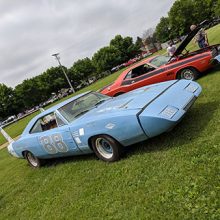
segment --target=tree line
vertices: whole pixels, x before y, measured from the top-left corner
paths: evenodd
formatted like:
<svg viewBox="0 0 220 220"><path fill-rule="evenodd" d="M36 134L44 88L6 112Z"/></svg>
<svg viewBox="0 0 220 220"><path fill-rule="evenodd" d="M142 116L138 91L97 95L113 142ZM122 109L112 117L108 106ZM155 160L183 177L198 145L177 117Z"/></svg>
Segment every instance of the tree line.
<svg viewBox="0 0 220 220"><path fill-rule="evenodd" d="M56 93L63 88L70 88L62 72L62 70L58 67L51 67L39 75L29 79L24 80L21 84L19 84L13 89L3 84L0 84L0 121L12 115L16 115L24 110L29 109L49 99L52 93ZM83 59L76 60L70 68L64 67L70 80L75 88L83 81L87 80L92 76L96 76L102 72L110 69L126 61L140 53L140 48L142 45L142 40L139 36L134 43L132 38L128 36L123 38L121 35L116 35L110 42L108 46L101 48L93 55L91 59L87 57ZM164 42L188 33L190 25L199 23L205 19L209 19L215 16L220 16L220 0L176 0L170 10L167 17L162 17L154 32L150 30L151 36L146 32L149 41L150 40Z"/></svg>
<svg viewBox="0 0 220 220"><path fill-rule="evenodd" d="M41 74L26 80L19 84L14 88L8 87L4 84L0 84L0 121L12 115L16 115L19 113L38 105L43 102L49 99L52 95L52 93L56 93L63 88L69 88L67 81L60 67L51 67ZM132 38L128 36L123 38L121 35L116 35L115 38L110 41L109 45L100 49L95 53L91 59L87 57L86 58L77 60L70 68L63 67L67 74L74 88L75 88L84 81L88 81L91 76L96 76L104 71L109 70L113 67L118 65L126 61L140 53L141 39L137 38L136 42L134 43Z"/></svg>
<svg viewBox="0 0 220 220"><path fill-rule="evenodd" d="M197 24L201 22L206 19L210 20L215 17L220 17L220 0L176 0L172 6L169 12L167 17L161 17L160 21L156 27L155 34L156 39L161 42L165 42L172 39L185 35L190 31L190 26L193 24Z"/></svg>

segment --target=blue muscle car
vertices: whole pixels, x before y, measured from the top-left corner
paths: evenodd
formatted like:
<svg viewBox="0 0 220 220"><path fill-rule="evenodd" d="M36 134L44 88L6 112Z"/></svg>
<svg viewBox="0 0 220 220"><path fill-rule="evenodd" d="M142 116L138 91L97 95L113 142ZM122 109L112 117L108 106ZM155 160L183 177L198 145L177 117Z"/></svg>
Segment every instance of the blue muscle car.
<svg viewBox="0 0 220 220"><path fill-rule="evenodd" d="M41 113L32 119L27 126L18 140L11 143L8 147L9 153L16 157L25 158L32 167L40 167L45 159L75 155L86 154L94 152L101 160L112 162L120 159L124 147L147 139L153 137L169 130L177 124L194 102L201 92L201 88L199 84L195 82L187 80L174 80L143 87L138 89L114 98L95 92L89 92L73 97Z"/></svg>

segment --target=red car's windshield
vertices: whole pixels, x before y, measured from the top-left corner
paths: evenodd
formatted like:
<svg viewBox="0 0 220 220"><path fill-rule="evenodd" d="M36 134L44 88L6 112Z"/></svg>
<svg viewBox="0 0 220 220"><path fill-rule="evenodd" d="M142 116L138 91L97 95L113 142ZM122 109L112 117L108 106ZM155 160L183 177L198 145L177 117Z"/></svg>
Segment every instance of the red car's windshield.
<svg viewBox="0 0 220 220"><path fill-rule="evenodd" d="M155 65L153 66L159 67L163 65L168 63L170 59L170 57L169 56L165 56L162 55L158 56L154 58L150 61L150 64Z"/></svg>

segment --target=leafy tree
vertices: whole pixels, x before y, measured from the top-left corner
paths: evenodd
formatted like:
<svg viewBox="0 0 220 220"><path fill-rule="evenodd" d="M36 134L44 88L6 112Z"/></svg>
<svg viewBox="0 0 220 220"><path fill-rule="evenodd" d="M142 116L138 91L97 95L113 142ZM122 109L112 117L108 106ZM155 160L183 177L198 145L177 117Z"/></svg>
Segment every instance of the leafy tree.
<svg viewBox="0 0 220 220"><path fill-rule="evenodd" d="M215 8L218 0L202 0L204 1L198 0L194 0L194 4L195 14L194 13L196 23L199 23L206 19L210 19L214 16L215 12Z"/></svg>
<svg viewBox="0 0 220 220"><path fill-rule="evenodd" d="M22 84L20 84L17 86L16 86L15 90L17 98L20 100L25 108L26 109L34 106L40 103L42 98L41 97L42 92L41 92L37 82L36 78L31 78L33 79L27 79L22 82Z"/></svg>
<svg viewBox="0 0 220 220"><path fill-rule="evenodd" d="M49 69L48 69L43 73L42 74L37 76L30 79L25 80L20 84L15 87L15 91L16 97L19 103L22 103L23 109L27 109L35 106L46 100L50 97L53 92L57 92L61 89L64 88L68 88L69 86L62 71L59 67L53 67Z"/></svg>
<svg viewBox="0 0 220 220"><path fill-rule="evenodd" d="M139 54L141 51L142 50L140 50L143 45L142 40L140 37L137 37L136 42L133 44L129 46L128 51L129 57L132 58Z"/></svg>
<svg viewBox="0 0 220 220"><path fill-rule="evenodd" d="M65 77L61 68L59 67L50 67L52 68L48 69L43 73L39 79L39 83L41 83L42 90L45 89L46 89L47 98L49 96L51 96L51 93L55 92L55 93L59 91L60 89L65 88L69 88L69 85ZM67 73L67 68L63 66L64 69Z"/></svg>
<svg viewBox="0 0 220 220"><path fill-rule="evenodd" d="M91 60L87 57L83 59L80 59L74 63L72 67L68 70L69 74L73 76L71 77L77 81L84 80L88 80L89 76L90 76L96 72L96 69Z"/></svg>
<svg viewBox="0 0 220 220"><path fill-rule="evenodd" d="M215 16L220 17L220 0L218 0L219 1L216 1L215 6L215 10L214 13L215 11Z"/></svg>
<svg viewBox="0 0 220 220"><path fill-rule="evenodd" d="M170 10L168 14L169 16L169 20L171 29L171 33L174 37L177 36L185 34L189 32L189 27L193 24L197 24L203 21L203 20L212 18L214 15L214 7L217 3L217 0L206 0L200 1L202 0L177 0L173 5Z"/></svg>
<svg viewBox="0 0 220 220"><path fill-rule="evenodd" d="M102 48L95 53L92 58L92 61L98 72L100 72L108 70L117 65L121 62L121 53L116 47L112 46L108 46Z"/></svg>
<svg viewBox="0 0 220 220"><path fill-rule="evenodd" d="M156 37L157 40L161 42L165 42L169 40L170 38L170 29L169 18L167 17L162 17L160 20L160 21L156 27L155 33Z"/></svg>
<svg viewBox="0 0 220 220"><path fill-rule="evenodd" d="M176 37L184 34L188 32L189 32L189 28L191 24L196 23L197 19L195 19L195 12L194 1L192 0L177 0L173 5L170 10L168 14L169 16L170 25L172 34Z"/></svg>
<svg viewBox="0 0 220 220"><path fill-rule="evenodd" d="M135 43L135 47L139 49L138 50L143 46L142 40L143 39L138 36Z"/></svg>
<svg viewBox="0 0 220 220"><path fill-rule="evenodd" d="M17 108L16 104L15 95L12 88L5 86L7 85L1 84L0 85L0 118L1 120L6 118L7 117L12 115L17 114L17 112L16 108Z"/></svg>
<svg viewBox="0 0 220 220"><path fill-rule="evenodd" d="M120 51L121 62L127 61L128 59L132 58L137 51L137 49L133 43L133 42L132 38L127 36L127 37L124 38L120 35L116 35L115 38L110 41L110 47L114 47L119 51Z"/></svg>

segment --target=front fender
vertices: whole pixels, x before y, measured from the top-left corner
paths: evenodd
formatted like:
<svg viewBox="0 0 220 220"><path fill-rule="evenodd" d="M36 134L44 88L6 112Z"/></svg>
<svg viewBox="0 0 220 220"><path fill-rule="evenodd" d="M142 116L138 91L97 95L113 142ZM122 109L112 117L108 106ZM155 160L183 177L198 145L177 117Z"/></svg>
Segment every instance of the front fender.
<svg viewBox="0 0 220 220"><path fill-rule="evenodd" d="M139 123L137 118L137 114L139 110L129 110L117 113L117 115L112 115L106 118L106 115L103 116L94 120L94 118L89 120L85 123L78 124L78 125L71 128L71 132L73 136L73 138L77 138L78 142L78 146L82 151L88 150L89 146L89 139L94 136L102 134L105 134L110 136L117 140L121 145L126 146L148 139L141 127Z"/></svg>

